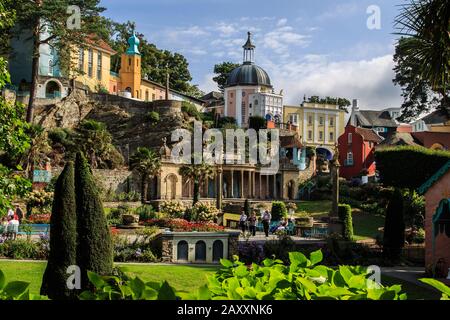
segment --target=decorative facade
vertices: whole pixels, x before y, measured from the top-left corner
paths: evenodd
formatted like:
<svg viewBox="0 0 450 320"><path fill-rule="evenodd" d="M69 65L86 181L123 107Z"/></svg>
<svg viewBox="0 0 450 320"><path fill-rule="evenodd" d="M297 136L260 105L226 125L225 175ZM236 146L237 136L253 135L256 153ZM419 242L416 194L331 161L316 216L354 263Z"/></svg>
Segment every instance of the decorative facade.
<svg viewBox="0 0 450 320"><path fill-rule="evenodd" d="M225 87L224 95L225 101L224 116L233 117L236 119L238 125L242 127L248 126L249 118L253 116L260 116L270 121L281 122L283 118L283 97L282 93L278 94L275 92L267 72L255 64L254 59L254 55L255 47L251 39L251 33L249 32L247 41L243 47L244 51L244 61L242 65L231 72L228 77Z"/></svg>

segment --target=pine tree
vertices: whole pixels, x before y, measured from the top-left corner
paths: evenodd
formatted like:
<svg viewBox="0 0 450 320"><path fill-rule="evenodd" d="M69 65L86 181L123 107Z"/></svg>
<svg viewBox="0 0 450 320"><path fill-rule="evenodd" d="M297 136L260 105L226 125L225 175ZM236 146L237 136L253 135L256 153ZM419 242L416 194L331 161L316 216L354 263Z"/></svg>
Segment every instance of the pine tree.
<svg viewBox="0 0 450 320"><path fill-rule="evenodd" d="M386 218L385 223L383 245L383 255L387 258L392 260L396 260L400 257L401 251L404 245L405 239L405 226L403 214L403 199L402 194L400 190L396 189L389 202L386 213Z"/></svg>
<svg viewBox="0 0 450 320"><path fill-rule="evenodd" d="M64 300L74 298L74 292L67 287L67 268L72 265L76 265L76 206L74 178L74 166L72 162L68 162L65 168L59 177L56 183L54 199L50 224L51 225L50 234L50 250L47 267L44 274L41 289L41 294L46 295L52 299Z"/></svg>
<svg viewBox="0 0 450 320"><path fill-rule="evenodd" d="M89 281L87 277L87 271L91 271L103 275L110 275L113 267L112 241L97 187L96 188L92 173L85 157L81 153L77 153L75 168L76 169L75 180L75 184L77 207L77 232L78 236L77 251L77 265L80 267L82 275L81 284L83 289L89 288Z"/></svg>

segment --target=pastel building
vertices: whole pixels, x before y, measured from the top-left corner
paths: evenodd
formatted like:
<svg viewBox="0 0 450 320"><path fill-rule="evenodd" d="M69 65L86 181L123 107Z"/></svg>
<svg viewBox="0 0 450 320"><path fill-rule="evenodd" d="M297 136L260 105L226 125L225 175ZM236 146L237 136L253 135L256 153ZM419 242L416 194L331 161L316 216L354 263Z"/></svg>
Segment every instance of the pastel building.
<svg viewBox="0 0 450 320"><path fill-rule="evenodd" d="M334 149L339 137L345 131L345 111L341 110L338 105L311 103L305 102L298 106L284 106L284 116L283 123L290 123L290 128L296 130L305 147L312 147L316 149L318 154L323 154L328 160L332 159Z"/></svg>
<svg viewBox="0 0 450 320"><path fill-rule="evenodd" d="M247 41L243 47L244 51L243 58L243 64L239 67L233 70L229 75L225 86L224 97L225 101L224 116L234 117L237 121L238 125L244 127L248 126L249 118L253 116L260 116L270 121L281 122L283 118L283 95L275 93L268 74L265 70L255 64L254 57L255 46L252 42L251 35L249 31Z"/></svg>

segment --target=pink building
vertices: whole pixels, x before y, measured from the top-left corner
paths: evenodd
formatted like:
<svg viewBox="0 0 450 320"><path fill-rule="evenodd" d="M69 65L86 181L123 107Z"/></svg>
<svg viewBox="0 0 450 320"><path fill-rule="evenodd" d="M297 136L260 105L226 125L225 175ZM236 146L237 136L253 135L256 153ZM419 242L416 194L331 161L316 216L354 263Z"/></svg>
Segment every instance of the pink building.
<svg viewBox="0 0 450 320"><path fill-rule="evenodd" d="M434 268L438 276L442 277L446 276L449 271L450 265L450 161L423 185L419 188L419 192L425 196L426 203L425 226L426 237L425 238L425 260L427 268Z"/></svg>
<svg viewBox="0 0 450 320"><path fill-rule="evenodd" d="M224 97L225 101L224 112L224 116L235 118L239 126L247 126L250 116L260 116L270 121L282 122L283 118L283 97L282 92L276 95L267 72L254 63L254 53L255 47L252 42L251 37L251 33L249 32L247 41L243 47L244 51L244 61L242 65L234 70L229 74L225 88Z"/></svg>

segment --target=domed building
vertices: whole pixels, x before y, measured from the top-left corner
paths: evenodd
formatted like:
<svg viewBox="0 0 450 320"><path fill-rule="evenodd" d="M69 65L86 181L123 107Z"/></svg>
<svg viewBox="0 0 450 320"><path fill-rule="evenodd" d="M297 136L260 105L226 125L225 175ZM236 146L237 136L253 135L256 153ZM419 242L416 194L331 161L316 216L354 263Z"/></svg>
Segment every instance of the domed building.
<svg viewBox="0 0 450 320"><path fill-rule="evenodd" d="M225 106L224 115L235 118L239 126L247 127L250 116L260 116L270 121L281 122L283 118L283 94L276 94L273 87L269 76L265 70L255 64L254 59L255 46L252 42L251 35L249 31L247 41L243 47L243 64L239 67L235 69L229 74L225 87Z"/></svg>

